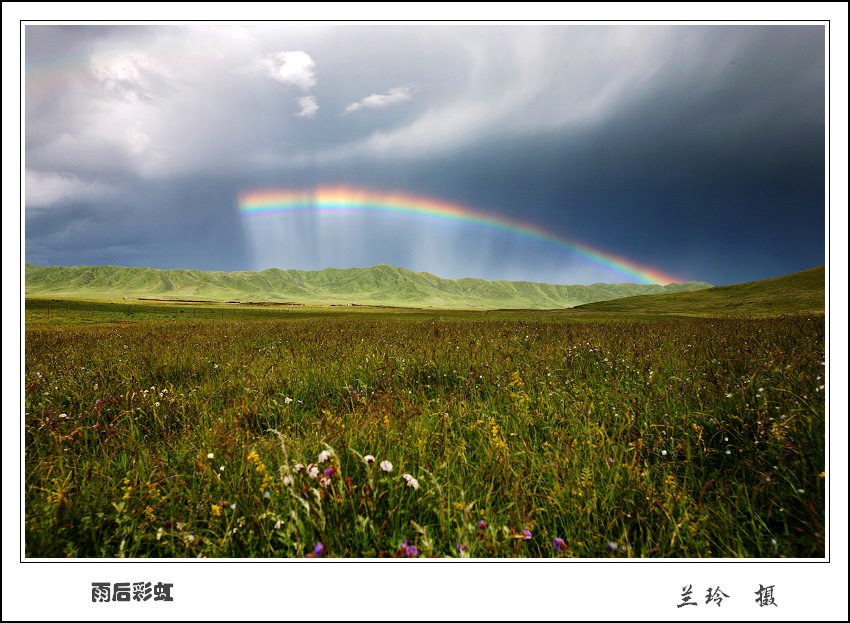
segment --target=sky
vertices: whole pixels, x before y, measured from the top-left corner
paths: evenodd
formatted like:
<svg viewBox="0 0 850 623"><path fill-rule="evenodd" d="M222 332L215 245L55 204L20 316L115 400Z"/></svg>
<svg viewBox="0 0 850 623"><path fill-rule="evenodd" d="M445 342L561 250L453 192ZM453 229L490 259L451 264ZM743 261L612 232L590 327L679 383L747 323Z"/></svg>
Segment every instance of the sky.
<svg viewBox="0 0 850 623"><path fill-rule="evenodd" d="M722 286L788 274L826 263L825 26L818 24L398 24L268 23L26 25L24 39L24 259L37 265L112 265L225 271L362 267L385 263L448 278L474 277L572 284L699 280Z"/></svg>

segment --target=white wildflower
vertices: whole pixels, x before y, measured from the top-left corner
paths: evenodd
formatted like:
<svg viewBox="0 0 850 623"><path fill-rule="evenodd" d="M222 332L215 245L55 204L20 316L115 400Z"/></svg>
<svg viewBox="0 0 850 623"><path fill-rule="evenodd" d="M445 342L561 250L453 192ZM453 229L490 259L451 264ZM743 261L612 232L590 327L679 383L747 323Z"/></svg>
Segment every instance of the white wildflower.
<svg viewBox="0 0 850 623"><path fill-rule="evenodd" d="M380 463L380 468L384 471L389 473L393 470L393 466L391 462L385 460Z"/></svg>

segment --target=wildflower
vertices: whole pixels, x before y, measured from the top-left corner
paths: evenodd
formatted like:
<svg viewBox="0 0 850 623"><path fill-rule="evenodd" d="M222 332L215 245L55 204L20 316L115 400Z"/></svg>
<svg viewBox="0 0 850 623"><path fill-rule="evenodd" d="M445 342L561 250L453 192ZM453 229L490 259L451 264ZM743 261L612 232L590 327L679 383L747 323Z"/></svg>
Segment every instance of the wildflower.
<svg viewBox="0 0 850 623"><path fill-rule="evenodd" d="M330 479L324 476L322 476L319 480L319 485L323 488L327 488L331 481Z"/></svg>
<svg viewBox="0 0 850 623"><path fill-rule="evenodd" d="M553 540L553 545L554 549L558 552L564 552L567 548L566 542L562 538L558 537Z"/></svg>
<svg viewBox="0 0 850 623"><path fill-rule="evenodd" d="M798 489L797 492L802 494L803 492L804 494L804 489Z"/></svg>
<svg viewBox="0 0 850 623"><path fill-rule="evenodd" d="M661 452L662 456L666 456L667 455L667 451L666 450L662 450Z"/></svg>
<svg viewBox="0 0 850 623"><path fill-rule="evenodd" d="M467 546L457 542L456 547L457 551L462 554L468 550Z"/></svg>
<svg viewBox="0 0 850 623"><path fill-rule="evenodd" d="M237 504L233 503L229 505L231 510L235 510L236 506L236 505Z"/></svg>
<svg viewBox="0 0 850 623"><path fill-rule="evenodd" d="M380 463L380 468L384 471L388 473L392 471L393 467L392 463L386 460L385 460Z"/></svg>
<svg viewBox="0 0 850 623"><path fill-rule="evenodd" d="M607 460L607 461L609 465L613 464L614 460L613 458L609 457Z"/></svg>
<svg viewBox="0 0 850 623"><path fill-rule="evenodd" d="M336 469L332 467L328 467L330 468L325 469L323 473L329 478L332 477L336 470Z"/></svg>
<svg viewBox="0 0 850 623"><path fill-rule="evenodd" d="M368 465L372 465L374 464L376 459L373 455L366 455L363 459Z"/></svg>
<svg viewBox="0 0 850 623"><path fill-rule="evenodd" d="M417 480L413 476L409 474L403 474L403 478L407 483L407 485L411 487L415 490L419 488L419 484Z"/></svg>
<svg viewBox="0 0 850 623"><path fill-rule="evenodd" d="M289 397L285 397L284 401L287 405L293 402L293 399Z"/></svg>
<svg viewBox="0 0 850 623"><path fill-rule="evenodd" d="M292 480L289 476L285 476L282 480L283 486L288 487L292 485Z"/></svg>
<svg viewBox="0 0 850 623"><path fill-rule="evenodd" d="M189 534L188 536L187 534L186 540L190 542L194 541L195 538L193 534Z"/></svg>
<svg viewBox="0 0 850 623"><path fill-rule="evenodd" d="M314 464L309 464L307 468L307 472L309 477L314 479L318 478L318 474L319 472L318 467Z"/></svg>
<svg viewBox="0 0 850 623"><path fill-rule="evenodd" d="M320 557L325 553L326 549L324 545L320 542L317 542L314 548L313 552L315 557Z"/></svg>
<svg viewBox="0 0 850 623"><path fill-rule="evenodd" d="M326 461L331 457L331 453L329 451L325 450L320 453L318 457L318 463L322 463Z"/></svg>
<svg viewBox="0 0 850 623"><path fill-rule="evenodd" d="M264 493L264 498L270 499L270 491L268 490L267 489Z"/></svg>
<svg viewBox="0 0 850 623"><path fill-rule="evenodd" d="M282 525L282 521L279 520L275 523L274 528L276 529L280 529Z"/></svg>
<svg viewBox="0 0 850 623"><path fill-rule="evenodd" d="M225 470L225 466L221 465L219 468L219 471L223 472Z"/></svg>
<svg viewBox="0 0 850 623"><path fill-rule="evenodd" d="M419 551L417 547L415 546L409 546L407 549L406 554L405 554L407 557L414 558L419 556Z"/></svg>
<svg viewBox="0 0 850 623"><path fill-rule="evenodd" d="M607 546L609 551L614 552L617 550L618 544L615 542L608 542Z"/></svg>
<svg viewBox="0 0 850 623"><path fill-rule="evenodd" d="M67 420L69 419L69 416L65 413L63 413L59 415L59 417L60 419Z"/></svg>
<svg viewBox="0 0 850 623"><path fill-rule="evenodd" d="M160 527L157 532L156 536L156 540L161 540L161 538L163 535L164 531L162 527Z"/></svg>
<svg viewBox="0 0 850 623"><path fill-rule="evenodd" d="M221 514L221 508L222 507L217 504L212 504L211 507L211 514L216 517L219 517Z"/></svg>
<svg viewBox="0 0 850 623"><path fill-rule="evenodd" d="M731 450L728 449L724 452L728 455L731 455Z"/></svg>
<svg viewBox="0 0 850 623"><path fill-rule="evenodd" d="M523 537L522 535L523 540L531 540L532 538L532 533L528 528L524 528L522 532Z"/></svg>
<svg viewBox="0 0 850 623"><path fill-rule="evenodd" d="M208 459L214 459L214 455L213 453L209 453L207 456Z"/></svg>
<svg viewBox="0 0 850 623"><path fill-rule="evenodd" d="M479 530L486 530L488 526L488 524L483 520L479 520L478 524L477 526Z"/></svg>
<svg viewBox="0 0 850 623"><path fill-rule="evenodd" d="M293 469L297 473L301 472L304 468L304 467L302 464L298 463L296 463Z"/></svg>

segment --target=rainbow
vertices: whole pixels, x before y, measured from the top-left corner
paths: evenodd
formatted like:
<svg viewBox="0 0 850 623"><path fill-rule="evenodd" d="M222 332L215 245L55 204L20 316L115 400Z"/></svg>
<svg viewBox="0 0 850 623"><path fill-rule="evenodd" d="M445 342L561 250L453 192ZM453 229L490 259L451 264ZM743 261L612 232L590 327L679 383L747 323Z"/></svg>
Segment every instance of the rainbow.
<svg viewBox="0 0 850 623"><path fill-rule="evenodd" d="M598 264L619 272L642 283L655 283L663 285L670 283L682 283L681 279L649 267L640 265L630 260L554 234L536 225L504 216L489 214L463 206L431 198L395 192L380 192L345 186L321 186L311 191L283 189L266 189L245 191L238 195L239 210L246 217L259 217L291 213L299 211L316 211L324 213L378 212L436 218L480 225L501 230L564 247Z"/></svg>

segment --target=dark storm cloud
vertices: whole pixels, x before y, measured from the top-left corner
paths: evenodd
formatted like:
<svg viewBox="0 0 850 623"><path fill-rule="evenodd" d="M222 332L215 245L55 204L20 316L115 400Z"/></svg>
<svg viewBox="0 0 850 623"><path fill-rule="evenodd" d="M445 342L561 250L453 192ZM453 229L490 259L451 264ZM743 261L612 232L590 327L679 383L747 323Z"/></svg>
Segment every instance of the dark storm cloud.
<svg viewBox="0 0 850 623"><path fill-rule="evenodd" d="M726 52L725 66L702 80L661 80L648 93L601 124L588 129L569 128L543 137L489 138L458 153L427 161L417 174L408 167L396 167L395 176L405 187L418 186L421 192L434 192L431 180L440 180L442 194L468 204L541 223L560 234L630 256L644 257L650 265L681 266L681 273L716 283L768 277L824 262L824 68L822 28L740 28L715 39L714 46ZM682 37L711 34L711 29L694 28ZM387 164L383 175L392 180L393 167Z"/></svg>
<svg viewBox="0 0 850 623"><path fill-rule="evenodd" d="M26 210L27 262L58 265L101 264L163 268L191 268L205 270L235 270L234 266L247 266L249 259L242 236L240 218L233 208L238 188L232 180L188 178L177 181L158 182L131 180L115 181L123 190L101 198L76 201Z"/></svg>

